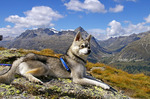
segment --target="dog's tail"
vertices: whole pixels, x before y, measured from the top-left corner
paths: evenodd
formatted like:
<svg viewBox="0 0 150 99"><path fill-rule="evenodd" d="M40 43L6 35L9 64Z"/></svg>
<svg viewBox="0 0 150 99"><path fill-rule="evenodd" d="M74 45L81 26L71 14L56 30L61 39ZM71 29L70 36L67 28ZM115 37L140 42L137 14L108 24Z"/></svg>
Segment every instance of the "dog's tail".
<svg viewBox="0 0 150 99"><path fill-rule="evenodd" d="M20 63L24 61L24 57L22 57L13 62L12 67L9 69L11 70L9 70L5 73L1 75L0 76L0 83L10 84L14 79L15 78L14 74L15 75L17 68L18 67Z"/></svg>

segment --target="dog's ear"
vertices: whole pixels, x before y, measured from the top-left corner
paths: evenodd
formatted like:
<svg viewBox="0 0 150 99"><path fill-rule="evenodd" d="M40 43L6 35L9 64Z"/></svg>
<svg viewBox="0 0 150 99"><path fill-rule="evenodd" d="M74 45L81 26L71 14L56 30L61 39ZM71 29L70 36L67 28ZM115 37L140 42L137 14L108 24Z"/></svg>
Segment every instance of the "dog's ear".
<svg viewBox="0 0 150 99"><path fill-rule="evenodd" d="M90 42L92 35L88 35L89 36L85 39L89 42Z"/></svg>
<svg viewBox="0 0 150 99"><path fill-rule="evenodd" d="M78 32L75 37L74 41L78 41L82 39L83 39L80 32Z"/></svg>

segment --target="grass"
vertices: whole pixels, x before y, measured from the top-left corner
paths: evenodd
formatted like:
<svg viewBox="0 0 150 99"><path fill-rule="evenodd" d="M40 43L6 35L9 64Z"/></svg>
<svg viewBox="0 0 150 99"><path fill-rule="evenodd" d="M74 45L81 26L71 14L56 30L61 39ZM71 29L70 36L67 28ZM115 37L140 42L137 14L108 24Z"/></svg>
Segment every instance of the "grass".
<svg viewBox="0 0 150 99"><path fill-rule="evenodd" d="M95 63L97 64L89 63L88 61L87 65L87 69L89 70L92 69L91 74L95 77L99 79L105 80L103 81L105 82L118 89L118 90L122 90L126 92L124 93L132 97L137 98L143 98L147 99L150 98L150 77L143 74L144 73L136 74L128 74L128 73L118 69L116 69L101 63ZM101 70L100 68L93 69L91 68L93 67L101 67L105 68L105 70Z"/></svg>

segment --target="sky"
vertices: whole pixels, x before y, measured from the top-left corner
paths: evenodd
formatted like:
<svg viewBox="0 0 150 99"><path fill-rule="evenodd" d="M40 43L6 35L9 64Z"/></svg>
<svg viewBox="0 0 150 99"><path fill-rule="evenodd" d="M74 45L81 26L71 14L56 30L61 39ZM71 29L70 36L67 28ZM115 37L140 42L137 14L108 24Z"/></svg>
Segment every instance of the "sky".
<svg viewBox="0 0 150 99"><path fill-rule="evenodd" d="M134 33L138 33L145 32L150 30L150 0L0 0L0 35L3 35L4 37L8 36L12 36L14 37L18 36L23 32L28 29L45 28L54 28L59 31L64 30L73 30L80 26L84 28L87 32L91 34L95 37L100 40L103 40L107 39L111 37L126 36L130 35Z"/></svg>

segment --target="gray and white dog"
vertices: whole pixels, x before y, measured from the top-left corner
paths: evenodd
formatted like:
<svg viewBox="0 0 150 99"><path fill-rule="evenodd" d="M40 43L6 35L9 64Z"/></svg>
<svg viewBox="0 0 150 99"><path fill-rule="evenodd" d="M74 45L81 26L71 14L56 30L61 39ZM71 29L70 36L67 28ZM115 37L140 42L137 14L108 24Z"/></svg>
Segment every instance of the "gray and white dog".
<svg viewBox="0 0 150 99"><path fill-rule="evenodd" d="M18 73L27 78L29 81L39 83L44 83L39 79L35 77L44 76L50 76L64 78L71 78L75 84L76 83L83 85L94 85L102 87L104 89L112 90L113 88L106 84L101 81L94 78L86 75L86 70L85 66L87 59L87 57L90 53L91 52L90 47L90 43L91 35L90 35L85 39L83 39L80 32L79 31L76 35L72 44L68 50L65 55L61 56L61 59L55 57L51 57L39 55L31 53L30 53L25 56L20 58L13 62L11 69L6 73L0 76L0 82L9 84L14 78L15 73ZM63 65L67 66L68 70L68 72L64 66ZM61 62L62 61L64 62Z"/></svg>

